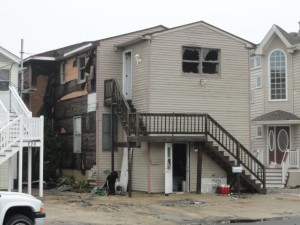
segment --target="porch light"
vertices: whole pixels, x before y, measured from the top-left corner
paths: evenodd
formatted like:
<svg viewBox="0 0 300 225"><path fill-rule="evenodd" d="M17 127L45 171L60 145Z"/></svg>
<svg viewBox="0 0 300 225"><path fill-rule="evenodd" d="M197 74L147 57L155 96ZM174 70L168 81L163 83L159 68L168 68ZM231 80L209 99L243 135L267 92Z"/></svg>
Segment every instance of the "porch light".
<svg viewBox="0 0 300 225"><path fill-rule="evenodd" d="M138 54L136 54L135 57L136 62L138 65L141 61L141 56Z"/></svg>

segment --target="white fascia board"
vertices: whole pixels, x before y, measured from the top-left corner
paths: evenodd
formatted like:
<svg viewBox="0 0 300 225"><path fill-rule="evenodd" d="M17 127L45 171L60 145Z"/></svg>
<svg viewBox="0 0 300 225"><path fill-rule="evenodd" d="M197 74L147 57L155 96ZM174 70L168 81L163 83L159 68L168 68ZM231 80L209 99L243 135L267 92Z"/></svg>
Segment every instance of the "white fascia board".
<svg viewBox="0 0 300 225"><path fill-rule="evenodd" d="M66 57L67 56L75 53L91 46L92 46L92 43L88 43L90 44L85 45L71 51L64 54L63 56Z"/></svg>
<svg viewBox="0 0 300 225"><path fill-rule="evenodd" d="M254 126L255 125L287 125L300 124L300 120L272 120L268 121L254 121L252 122Z"/></svg>
<svg viewBox="0 0 300 225"><path fill-rule="evenodd" d="M27 58L23 61L26 62L31 60L35 60L48 61L55 61L56 59L57 58L53 57L39 56L32 56Z"/></svg>
<svg viewBox="0 0 300 225"><path fill-rule="evenodd" d="M10 59L16 63L20 63L20 58L13 54L7 50L0 46L0 53L4 55L6 57Z"/></svg>
<svg viewBox="0 0 300 225"><path fill-rule="evenodd" d="M272 40L275 35L277 35L280 39L285 45L288 48L292 48L292 46L289 42L282 34L274 24L267 34L260 44L258 48L256 49L255 54L258 55L263 55L263 50L266 45Z"/></svg>

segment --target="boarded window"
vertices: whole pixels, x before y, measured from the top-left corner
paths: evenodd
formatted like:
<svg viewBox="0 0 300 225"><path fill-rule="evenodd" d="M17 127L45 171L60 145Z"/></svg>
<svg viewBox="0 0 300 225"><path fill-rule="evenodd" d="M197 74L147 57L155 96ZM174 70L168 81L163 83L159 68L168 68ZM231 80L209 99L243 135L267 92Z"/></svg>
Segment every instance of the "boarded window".
<svg viewBox="0 0 300 225"><path fill-rule="evenodd" d="M74 153L81 153L82 141L82 131L81 127L82 127L81 121L81 117L74 117L73 122L73 130L74 136L73 149Z"/></svg>
<svg viewBox="0 0 300 225"><path fill-rule="evenodd" d="M112 147L111 138L111 114L103 114L102 119L102 147L103 151L111 151ZM114 129L115 139L117 135L117 118L115 114L115 123Z"/></svg>
<svg viewBox="0 0 300 225"><path fill-rule="evenodd" d="M7 91L9 88L9 70L5 70L1 69L0 72L0 91Z"/></svg>
<svg viewBox="0 0 300 225"><path fill-rule="evenodd" d="M219 74L220 61L220 50L216 49L199 48L189 47L183 47L182 65L182 69L184 73L201 74Z"/></svg>

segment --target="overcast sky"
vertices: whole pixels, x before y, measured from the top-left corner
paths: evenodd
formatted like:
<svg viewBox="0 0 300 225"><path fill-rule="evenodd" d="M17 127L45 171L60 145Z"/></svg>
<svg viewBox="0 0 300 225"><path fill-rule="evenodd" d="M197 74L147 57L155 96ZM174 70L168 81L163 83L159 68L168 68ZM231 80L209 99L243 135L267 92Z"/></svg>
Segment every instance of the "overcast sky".
<svg viewBox="0 0 300 225"><path fill-rule="evenodd" d="M202 20L208 23L254 43L260 43L273 24L276 24L288 32L298 31L300 18L300 0L286 0L282 1L276 0L152 0L148 1L138 0L26 0L0 0L0 19L1 23L0 36L0 45L20 57L21 39L24 39L24 46L25 58L31 54L35 54L77 43L101 39L158 25L163 25L170 28Z"/></svg>

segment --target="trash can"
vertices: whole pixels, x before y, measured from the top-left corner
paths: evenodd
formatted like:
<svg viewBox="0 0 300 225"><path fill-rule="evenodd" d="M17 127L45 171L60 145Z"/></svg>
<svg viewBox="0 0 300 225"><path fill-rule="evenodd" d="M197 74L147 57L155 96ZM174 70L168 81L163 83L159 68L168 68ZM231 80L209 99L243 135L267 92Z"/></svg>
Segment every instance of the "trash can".
<svg viewBox="0 0 300 225"><path fill-rule="evenodd" d="M108 186L109 190L109 194L114 194L115 192L115 184L116 180L118 177L118 173L115 171L112 172L107 176L105 185L103 186Z"/></svg>
<svg viewBox="0 0 300 225"><path fill-rule="evenodd" d="M230 185L226 185L224 184L219 186L218 185L217 192L220 194L225 194L223 195L228 194L230 193Z"/></svg>

